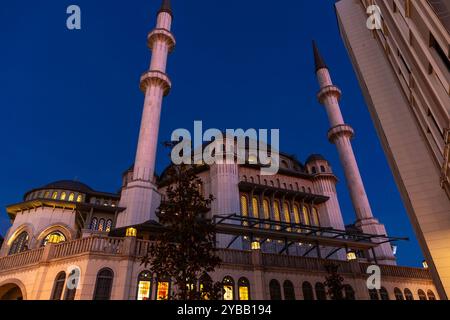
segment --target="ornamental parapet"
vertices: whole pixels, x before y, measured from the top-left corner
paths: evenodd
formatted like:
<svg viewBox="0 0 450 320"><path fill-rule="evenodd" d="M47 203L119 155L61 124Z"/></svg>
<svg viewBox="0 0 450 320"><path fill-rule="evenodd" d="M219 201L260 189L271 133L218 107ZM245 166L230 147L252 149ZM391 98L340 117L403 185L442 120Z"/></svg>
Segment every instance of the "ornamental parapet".
<svg viewBox="0 0 450 320"><path fill-rule="evenodd" d="M172 52L176 44L176 42L175 38L171 32L165 29L161 28L157 28L152 31L148 34L147 41L148 46L152 51L156 41L162 41L167 43L169 52Z"/></svg>
<svg viewBox="0 0 450 320"><path fill-rule="evenodd" d="M141 76L140 83L140 89L145 93L149 85L153 85L160 86L163 90L164 96L167 96L169 93L172 85L170 80L168 76L164 73L160 71L151 71L151 70L146 72Z"/></svg>
<svg viewBox="0 0 450 320"><path fill-rule="evenodd" d="M325 99L325 98L331 95L336 97L337 100L339 100L342 94L341 90L336 86L334 85L328 85L330 86L326 86L321 89L318 94L318 100L322 105Z"/></svg>
<svg viewBox="0 0 450 320"><path fill-rule="evenodd" d="M336 139L343 136L347 137L351 140L354 136L354 131L352 127L348 125L344 124L343 124L335 126L328 131L328 138L331 143L335 143Z"/></svg>

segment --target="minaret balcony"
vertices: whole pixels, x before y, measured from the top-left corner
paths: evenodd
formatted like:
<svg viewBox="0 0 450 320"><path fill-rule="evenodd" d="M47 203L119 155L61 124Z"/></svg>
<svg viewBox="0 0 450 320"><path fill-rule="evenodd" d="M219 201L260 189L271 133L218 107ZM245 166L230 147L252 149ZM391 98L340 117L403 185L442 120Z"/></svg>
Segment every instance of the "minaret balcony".
<svg viewBox="0 0 450 320"><path fill-rule="evenodd" d="M344 124L340 125L338 125L332 128L328 131L328 138L331 143L335 143L336 139L343 136L347 137L351 140L354 136L354 131L352 127L348 125Z"/></svg>
<svg viewBox="0 0 450 320"><path fill-rule="evenodd" d="M141 76L140 87L141 90L145 93L147 89L150 85L154 85L159 86L161 87L164 93L164 96L167 96L169 93L172 85L170 80L168 76L164 73L160 71L154 71L150 70L145 73Z"/></svg>
<svg viewBox="0 0 450 320"><path fill-rule="evenodd" d="M172 52L176 44L176 41L172 33L168 30L160 28L157 28L148 34L147 41L148 46L152 51L154 46L155 42L160 41L167 43L169 53L170 52Z"/></svg>
<svg viewBox="0 0 450 320"><path fill-rule="evenodd" d="M321 104L323 104L324 100L329 96L335 96L337 100L339 100L342 94L341 90L336 86L334 85L329 85L331 86L326 86L321 89L318 94L318 99Z"/></svg>

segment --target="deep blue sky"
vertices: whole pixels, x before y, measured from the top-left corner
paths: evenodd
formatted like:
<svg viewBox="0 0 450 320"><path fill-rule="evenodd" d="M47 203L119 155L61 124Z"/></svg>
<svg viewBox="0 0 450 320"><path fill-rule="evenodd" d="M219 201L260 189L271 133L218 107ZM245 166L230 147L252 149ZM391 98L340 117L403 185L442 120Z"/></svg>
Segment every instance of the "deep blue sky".
<svg viewBox="0 0 450 320"><path fill-rule="evenodd" d="M170 56L168 72L173 82L173 91L164 101L160 132L160 142L169 140L171 132L177 128L192 129L194 120L203 120L205 128L280 128L282 151L297 155L303 162L311 152L324 154L331 162L340 181L338 188L341 206L347 224L354 221L354 215L335 147L327 142L328 122L325 111L315 98L318 88L314 74L311 40L315 37L331 70L334 81L344 91L341 106L346 121L354 127L357 134L354 147L375 215L385 224L390 235L410 236L413 241L400 243L398 255L401 264L420 266L422 256L368 113L350 62L340 37L332 0L299 1L249 0L199 0L193 1L173 0L175 18L173 28L177 41L176 51ZM59 179L78 179L101 191L116 191L120 186L121 173L133 163L144 95L139 90L139 76L148 68L150 55L146 45L146 35L153 27L160 0L111 1L107 0L13 1L3 2L0 14L0 115L2 122L0 129L1 148L0 167L0 232L4 234L9 224L4 208L8 204L19 202L25 191ZM82 31L66 30L66 8L71 4L80 5L82 12ZM168 162L167 151L160 148L157 168L159 173Z"/></svg>

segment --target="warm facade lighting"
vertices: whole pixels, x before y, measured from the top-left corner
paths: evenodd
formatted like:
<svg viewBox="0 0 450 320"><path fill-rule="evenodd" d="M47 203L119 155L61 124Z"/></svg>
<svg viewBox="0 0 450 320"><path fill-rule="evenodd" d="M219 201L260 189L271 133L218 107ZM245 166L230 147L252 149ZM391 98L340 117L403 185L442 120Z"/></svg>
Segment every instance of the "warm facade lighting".
<svg viewBox="0 0 450 320"><path fill-rule="evenodd" d="M261 248L260 242L256 241L255 241L251 243L251 246L252 250L260 250Z"/></svg>
<svg viewBox="0 0 450 320"><path fill-rule="evenodd" d="M355 252L353 251L349 251L347 254L347 259L348 261L352 261L357 260L357 257Z"/></svg>
<svg viewBox="0 0 450 320"><path fill-rule="evenodd" d="M137 229L133 228L127 228L126 231L126 237L136 237L137 235Z"/></svg>
<svg viewBox="0 0 450 320"><path fill-rule="evenodd" d="M57 244L61 242L61 236L57 234L51 234L48 239L47 243L53 244Z"/></svg>
<svg viewBox="0 0 450 320"><path fill-rule="evenodd" d="M424 269L428 269L429 268L427 263L428 262L424 260L422 263Z"/></svg>

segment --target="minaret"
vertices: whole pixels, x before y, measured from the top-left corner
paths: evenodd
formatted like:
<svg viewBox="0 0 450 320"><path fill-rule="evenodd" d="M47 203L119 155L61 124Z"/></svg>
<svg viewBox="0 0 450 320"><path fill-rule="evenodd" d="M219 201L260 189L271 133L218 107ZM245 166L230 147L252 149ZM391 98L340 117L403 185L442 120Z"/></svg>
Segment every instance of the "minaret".
<svg viewBox="0 0 450 320"><path fill-rule="evenodd" d="M351 140L354 136L354 132L353 128L345 123L340 108L339 102L341 95L341 91L337 86L333 85L329 71L317 47L315 42L313 42L313 47L315 62L316 74L321 88L318 94L319 102L324 105L327 112L331 128L328 133L328 137L330 142L336 145L344 171L347 183L357 220L356 225L362 232L370 234L382 235L386 235L385 227L374 218L352 147ZM376 248L376 254L379 262L387 264L395 264L395 258L389 243L385 243Z"/></svg>
<svg viewBox="0 0 450 320"><path fill-rule="evenodd" d="M175 39L171 32L171 27L173 16L170 0L163 0L160 10L158 10L156 28L148 34L148 47L153 51L149 70L144 73L141 78L140 87L145 95L140 131L132 179L122 190L121 206L126 207L126 211L120 214L118 218L117 227L132 225L142 223L151 219L155 219L155 210L159 205L160 197L154 184L154 176L160 117L163 97L168 95L171 88L170 78L166 74L166 69L168 54L175 48Z"/></svg>

